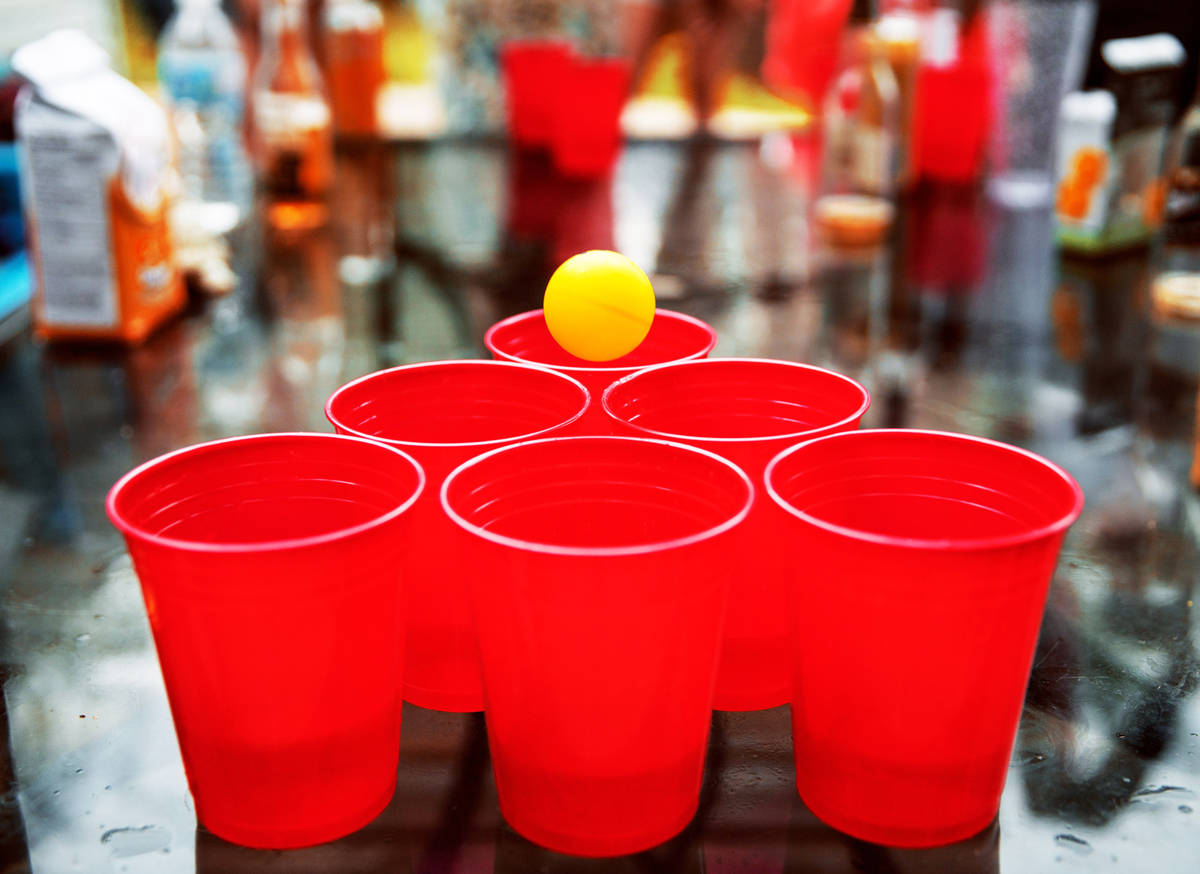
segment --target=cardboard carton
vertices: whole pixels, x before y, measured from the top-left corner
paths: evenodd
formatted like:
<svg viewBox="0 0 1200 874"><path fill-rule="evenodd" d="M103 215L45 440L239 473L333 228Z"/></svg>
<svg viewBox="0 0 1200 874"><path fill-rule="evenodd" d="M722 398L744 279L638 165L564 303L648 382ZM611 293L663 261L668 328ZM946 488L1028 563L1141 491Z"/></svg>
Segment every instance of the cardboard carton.
<svg viewBox="0 0 1200 874"><path fill-rule="evenodd" d="M61 30L16 50L12 66L28 83L18 98L15 118L25 210L38 288L33 308L36 331L48 339L112 339L136 343L184 305L185 291L174 259L167 221L171 160L168 121L160 105L110 68L106 52L79 30Z"/></svg>

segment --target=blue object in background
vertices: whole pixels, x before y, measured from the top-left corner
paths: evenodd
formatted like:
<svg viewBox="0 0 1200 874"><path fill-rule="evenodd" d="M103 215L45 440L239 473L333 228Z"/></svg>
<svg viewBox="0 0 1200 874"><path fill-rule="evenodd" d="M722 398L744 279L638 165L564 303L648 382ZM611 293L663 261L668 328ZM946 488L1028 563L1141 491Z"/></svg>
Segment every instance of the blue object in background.
<svg viewBox="0 0 1200 874"><path fill-rule="evenodd" d="M15 144L10 142L0 142L0 258L24 247L25 230L21 207L16 150Z"/></svg>
<svg viewBox="0 0 1200 874"><path fill-rule="evenodd" d="M0 323L27 304L32 294L33 285L32 274L26 253L22 251L0 260Z"/></svg>

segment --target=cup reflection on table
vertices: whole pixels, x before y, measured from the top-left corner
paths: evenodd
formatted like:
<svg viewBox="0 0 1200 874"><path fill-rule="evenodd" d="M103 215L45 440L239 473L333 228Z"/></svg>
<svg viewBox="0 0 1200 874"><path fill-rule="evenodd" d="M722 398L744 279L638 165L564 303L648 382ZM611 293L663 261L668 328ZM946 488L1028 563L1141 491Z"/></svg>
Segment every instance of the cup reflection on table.
<svg viewBox="0 0 1200 874"><path fill-rule="evenodd" d="M857 839L825 825L797 797L787 837L786 859L780 874L952 874L1000 874L1000 828L995 818L979 832L960 841L938 847L918 849L889 847Z"/></svg>

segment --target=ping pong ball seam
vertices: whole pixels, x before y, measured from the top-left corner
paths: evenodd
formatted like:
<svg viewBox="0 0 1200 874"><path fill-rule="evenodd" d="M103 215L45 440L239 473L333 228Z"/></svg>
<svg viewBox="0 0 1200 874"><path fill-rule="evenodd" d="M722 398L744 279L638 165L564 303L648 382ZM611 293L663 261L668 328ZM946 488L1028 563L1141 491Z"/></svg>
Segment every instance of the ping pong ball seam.
<svg viewBox="0 0 1200 874"><path fill-rule="evenodd" d="M644 324L648 325L653 317L652 313L650 319L643 319L627 309L617 306L610 301L599 298L587 292L573 291L572 296L577 299L584 301L611 314L623 317L640 325Z"/></svg>
<svg viewBox="0 0 1200 874"><path fill-rule="evenodd" d="M576 312L565 316L554 308L546 320L547 327L554 338L564 349L586 360L602 361L613 360L631 352L645 340L653 323L654 309L650 308L649 319L640 318L637 314L598 297L591 293L576 290L569 293L573 302L586 305L601 310L609 316L618 317L636 326L639 333L624 335L625 343L613 344L613 336L584 337L585 343L580 344L578 337L573 338L576 342L563 343L559 336L560 331L570 336L577 329L586 326L591 319L583 318ZM591 353L597 347L604 348L605 354L594 358L579 353L585 351ZM609 354L614 348L622 350L615 354ZM650 290L650 301L653 308L653 296ZM586 345L588 349L580 349L581 345ZM556 325L561 331L555 330ZM579 310L577 306L571 309Z"/></svg>

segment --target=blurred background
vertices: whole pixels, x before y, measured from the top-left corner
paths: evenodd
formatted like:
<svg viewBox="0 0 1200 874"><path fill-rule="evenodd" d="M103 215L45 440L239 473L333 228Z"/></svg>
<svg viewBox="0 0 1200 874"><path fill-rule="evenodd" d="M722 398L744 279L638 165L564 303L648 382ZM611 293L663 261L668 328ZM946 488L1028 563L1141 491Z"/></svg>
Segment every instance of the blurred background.
<svg viewBox="0 0 1200 874"><path fill-rule="evenodd" d="M238 282L231 243L249 224L284 233L328 227L331 209L359 210L340 234L335 257L343 269L376 272L406 240L393 220L415 204L410 196L374 209L364 201L391 197L388 174L355 171L413 144L494 144L505 148L504 238L533 236L574 209L548 257L560 260L582 247L619 244L652 272L657 252L632 215L600 204L617 192L623 146L676 141L703 155L713 144L754 144L768 186L803 201L788 233L762 234L742 220L733 229L702 228L723 242L740 235L771 250L754 256L761 272L806 271L814 243L862 248L895 238L897 207L930 190L986 191L989 201L1020 209L1052 208L1054 244L1067 253L1097 256L1158 241L1171 192L1188 189L1190 105L1196 90L1200 22L1186 4L1121 0L278 0L4 0L0 7L0 253L5 257L4 315L28 308L40 338L138 342L181 310L188 295L224 295ZM439 214L464 209L485 224L483 211L461 199ZM353 153L353 169L339 174L335 156ZM704 172L683 178L707 186Z"/></svg>
<svg viewBox="0 0 1200 874"><path fill-rule="evenodd" d="M1086 488L1089 506L1067 542L1050 601L998 828L941 855L903 854L854 842L823 827L794 800L786 711L716 715L702 814L681 841L620 870L805 871L1191 870L1199 849L1193 814L1200 747L1194 596L1200 526L1197 396L1200 386L1200 18L1193 2L1143 0L0 0L0 678L0 732L0 871L578 871L544 855L501 825L480 720L406 708L401 790L379 824L325 849L266 857L197 832L136 579L102 507L106 489L132 465L191 442L265 430L329 430L321 406L335 387L372 370L418 360L483 356L482 334L496 319L539 306L548 276L567 257L590 248L620 249L650 274L661 306L705 318L720 332L715 355L759 355L821 364L860 379L874 397L865 425L956 429L1026 446L1066 466Z"/></svg>

